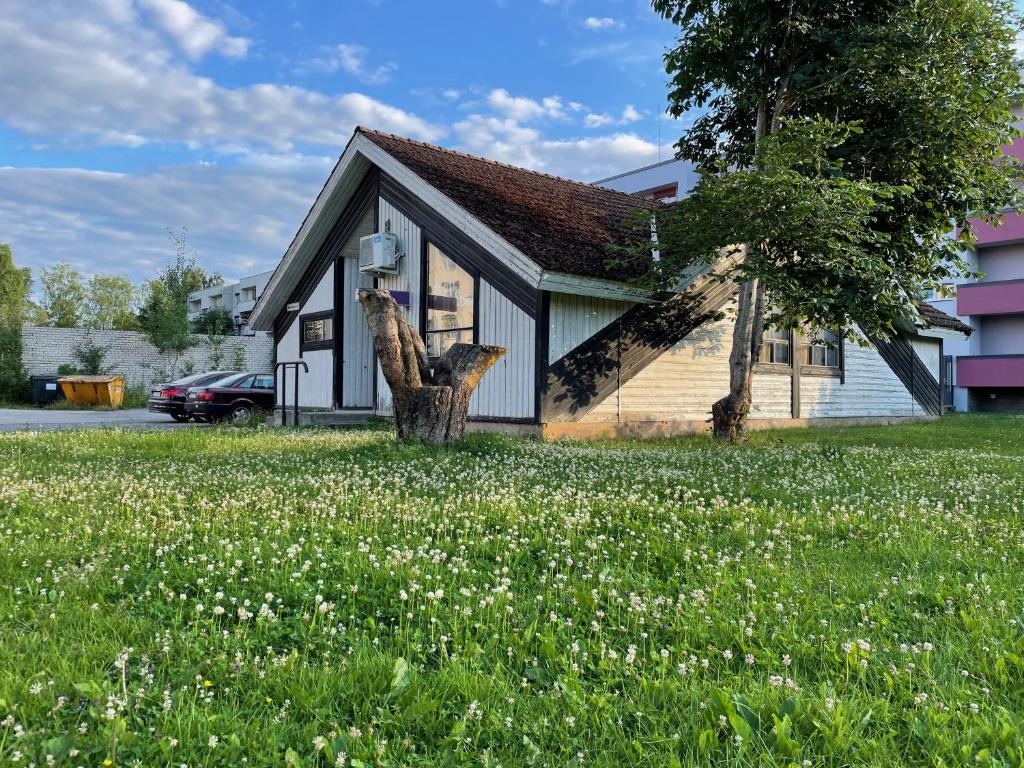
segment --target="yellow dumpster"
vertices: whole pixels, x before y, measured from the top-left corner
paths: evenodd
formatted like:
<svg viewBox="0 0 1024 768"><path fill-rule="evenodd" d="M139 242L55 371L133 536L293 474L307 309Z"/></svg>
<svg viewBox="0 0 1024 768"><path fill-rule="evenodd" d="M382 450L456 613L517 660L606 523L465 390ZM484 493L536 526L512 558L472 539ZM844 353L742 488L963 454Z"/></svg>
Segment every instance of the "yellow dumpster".
<svg viewBox="0 0 1024 768"><path fill-rule="evenodd" d="M58 381L66 398L77 405L89 405L119 408L123 402L125 383L123 376L97 375L75 375L58 378Z"/></svg>

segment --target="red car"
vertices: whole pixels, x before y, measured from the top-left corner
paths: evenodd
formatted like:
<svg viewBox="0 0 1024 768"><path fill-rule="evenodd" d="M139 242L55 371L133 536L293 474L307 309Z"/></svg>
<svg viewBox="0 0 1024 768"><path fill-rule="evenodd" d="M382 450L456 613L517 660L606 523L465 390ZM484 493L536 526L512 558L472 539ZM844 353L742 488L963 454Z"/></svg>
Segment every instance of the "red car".
<svg viewBox="0 0 1024 768"><path fill-rule="evenodd" d="M274 407L274 375L270 373L246 373L221 380L210 385L190 388L186 397L185 412L188 416L198 421L218 421L229 420L236 423L245 423L258 411L271 411Z"/></svg>

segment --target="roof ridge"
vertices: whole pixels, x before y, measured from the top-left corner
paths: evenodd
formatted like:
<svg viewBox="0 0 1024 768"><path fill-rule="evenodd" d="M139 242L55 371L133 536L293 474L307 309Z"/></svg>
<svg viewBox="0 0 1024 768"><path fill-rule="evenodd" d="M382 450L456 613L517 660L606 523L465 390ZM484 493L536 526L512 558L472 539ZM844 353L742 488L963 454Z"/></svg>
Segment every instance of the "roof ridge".
<svg viewBox="0 0 1024 768"><path fill-rule="evenodd" d="M376 135L401 141L469 159L512 170L579 186L591 190L595 190L646 203L656 203L660 201L651 201L633 194L598 185L594 183L584 182L507 163L403 136L373 129L358 125L355 130L360 133Z"/></svg>

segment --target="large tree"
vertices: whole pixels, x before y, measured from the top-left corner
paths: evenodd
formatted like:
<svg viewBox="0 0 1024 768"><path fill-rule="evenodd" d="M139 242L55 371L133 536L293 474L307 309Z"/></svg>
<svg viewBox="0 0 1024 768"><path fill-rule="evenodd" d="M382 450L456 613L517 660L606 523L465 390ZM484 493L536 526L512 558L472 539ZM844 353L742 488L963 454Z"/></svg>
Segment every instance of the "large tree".
<svg viewBox="0 0 1024 768"><path fill-rule="evenodd" d="M40 274L41 294L40 306L47 318L47 324L57 327L71 328L80 326L83 317L87 293L86 284L81 274L68 263L63 261L51 267L44 268Z"/></svg>
<svg viewBox="0 0 1024 768"><path fill-rule="evenodd" d="M644 259L649 283L668 288L683 268L718 259L723 249L742 247L745 256L729 276L739 284L730 366L730 392L712 408L716 436L733 440L742 433L750 406L753 366L759 353L764 325L833 327L853 337L856 327L869 334L888 335L894 323L909 316L917 291L941 283L962 268L962 244L972 236L967 215L989 217L1019 205L1016 165L999 148L1013 138L1012 109L1020 91L1013 44L1021 22L1005 0L790 0L653 0L654 10L680 27L679 44L664 57L671 78L670 112L700 114L677 144L681 156L696 162L704 174L689 197L658 215L657 261L652 259L650 246L632 249L628 258Z"/></svg>
<svg viewBox="0 0 1024 768"><path fill-rule="evenodd" d="M6 244L0 243L0 400L18 401L26 395L26 378L22 364L21 328L29 307L29 294L32 282L30 269L15 267L11 248Z"/></svg>

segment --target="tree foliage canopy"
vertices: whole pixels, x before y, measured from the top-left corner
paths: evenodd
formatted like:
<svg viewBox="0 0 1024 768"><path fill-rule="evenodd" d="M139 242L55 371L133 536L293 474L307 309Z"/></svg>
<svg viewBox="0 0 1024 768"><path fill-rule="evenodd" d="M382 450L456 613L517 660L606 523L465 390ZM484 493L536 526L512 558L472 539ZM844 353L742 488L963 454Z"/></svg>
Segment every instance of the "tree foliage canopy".
<svg viewBox="0 0 1024 768"><path fill-rule="evenodd" d="M717 258L721 248L744 242L749 254L735 277L760 279L769 294L773 320L793 325L803 322L883 333L904 316L918 291L948 281L965 267L960 256L973 235L968 216L992 217L1020 206L1020 168L1000 147L1016 137L1012 110L1021 93L1014 45L1020 19L1006 0L902 0L897 2L808 0L654 0L654 9L680 27L679 43L664 59L671 79L670 111L678 117L691 110L703 111L677 144L681 156L696 161L703 175L690 196L658 215L658 262L651 262L649 241L617 257L646 260L648 283L666 288L683 267Z"/></svg>

